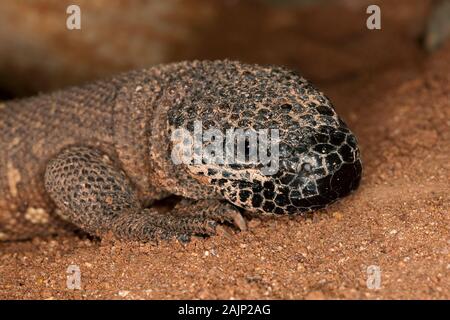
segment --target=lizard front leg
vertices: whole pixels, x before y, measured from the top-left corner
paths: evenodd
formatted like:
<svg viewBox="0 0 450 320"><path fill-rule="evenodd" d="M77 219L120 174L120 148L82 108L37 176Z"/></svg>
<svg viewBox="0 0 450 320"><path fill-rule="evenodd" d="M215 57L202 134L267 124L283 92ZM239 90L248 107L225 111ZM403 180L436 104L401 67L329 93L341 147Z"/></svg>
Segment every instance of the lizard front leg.
<svg viewBox="0 0 450 320"><path fill-rule="evenodd" d="M58 207L58 214L76 225L88 233L101 236L108 232L112 232L117 238L145 241L170 238L175 237L184 241L188 240L191 235L213 235L218 222L233 221L240 221L233 207L225 203L209 203L208 209L200 209L203 205L195 201L183 201L170 212L162 214L154 210L144 208L138 198L136 190L124 172L118 165L113 163L107 155L95 149L84 147L72 147L63 151L54 159L50 161L47 167L45 177L45 187L50 196Z"/></svg>

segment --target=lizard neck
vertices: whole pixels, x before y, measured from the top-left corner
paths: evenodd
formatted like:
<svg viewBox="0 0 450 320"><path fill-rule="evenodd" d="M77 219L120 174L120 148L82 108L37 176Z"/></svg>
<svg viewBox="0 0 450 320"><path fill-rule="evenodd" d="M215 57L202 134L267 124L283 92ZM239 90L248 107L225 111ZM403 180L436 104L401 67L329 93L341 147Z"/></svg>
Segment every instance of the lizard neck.
<svg viewBox="0 0 450 320"><path fill-rule="evenodd" d="M154 185L154 179L152 173L152 164L149 156L150 152L150 148L149 144L151 132L152 120L157 109L158 102L161 92L161 84L156 74L151 70L136 71L122 75L120 81L122 85L118 92L113 109L113 137L115 150L124 170L136 187L141 198L159 198L162 193L160 187Z"/></svg>

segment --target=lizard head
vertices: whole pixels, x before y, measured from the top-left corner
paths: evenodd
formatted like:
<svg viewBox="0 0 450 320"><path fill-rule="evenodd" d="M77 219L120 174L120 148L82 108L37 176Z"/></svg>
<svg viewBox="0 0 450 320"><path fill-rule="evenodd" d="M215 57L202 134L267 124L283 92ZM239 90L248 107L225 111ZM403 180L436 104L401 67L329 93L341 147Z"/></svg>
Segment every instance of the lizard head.
<svg viewBox="0 0 450 320"><path fill-rule="evenodd" d="M172 124L179 123L195 134L191 140L194 144L193 152L198 156L187 165L188 171L196 180L212 186L226 199L236 205L251 211L280 214L292 214L321 208L350 193L358 187L361 177L362 168L359 149L354 135L336 113L329 99L303 78L288 70L276 67L265 67L226 61L200 62L200 67L190 73L190 82L196 91L183 100L184 105L170 110L169 119L173 119ZM183 115L180 122L180 111Z"/></svg>

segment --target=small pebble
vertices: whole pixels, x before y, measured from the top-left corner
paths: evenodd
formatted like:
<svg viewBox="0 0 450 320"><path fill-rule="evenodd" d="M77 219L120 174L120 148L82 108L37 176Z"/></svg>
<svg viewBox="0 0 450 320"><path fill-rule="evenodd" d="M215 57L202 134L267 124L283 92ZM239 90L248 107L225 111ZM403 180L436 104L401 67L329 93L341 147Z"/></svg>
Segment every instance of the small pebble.
<svg viewBox="0 0 450 320"><path fill-rule="evenodd" d="M123 291L119 291L118 294L118 295L122 297L126 297L130 292L130 291L121 290Z"/></svg>

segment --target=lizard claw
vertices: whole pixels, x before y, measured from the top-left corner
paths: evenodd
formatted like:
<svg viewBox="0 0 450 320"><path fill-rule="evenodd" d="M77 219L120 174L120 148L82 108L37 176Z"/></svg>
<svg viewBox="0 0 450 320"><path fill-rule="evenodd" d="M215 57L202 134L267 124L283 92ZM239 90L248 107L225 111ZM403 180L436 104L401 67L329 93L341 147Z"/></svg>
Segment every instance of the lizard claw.
<svg viewBox="0 0 450 320"><path fill-rule="evenodd" d="M235 240L233 236L233 234L228 231L227 231L225 227L221 225L220 225L216 227L216 231L218 235L223 236L228 239L228 240L233 241Z"/></svg>
<svg viewBox="0 0 450 320"><path fill-rule="evenodd" d="M246 231L247 229L247 225L245 220L241 213L237 211L233 211L230 213L230 217L231 217L233 221L235 226L241 230L239 231Z"/></svg>

